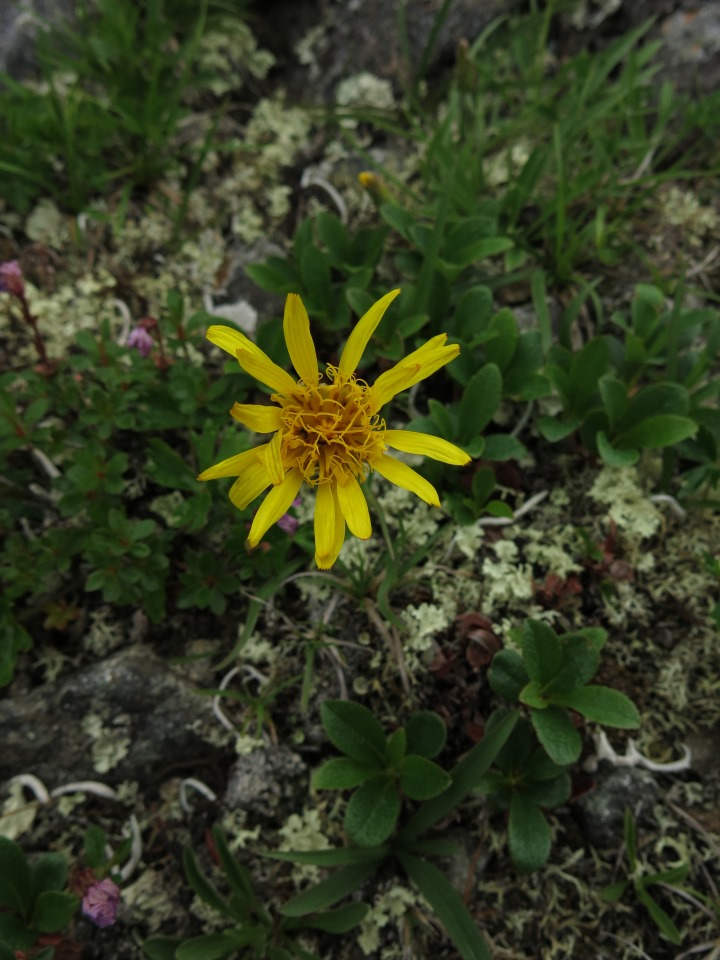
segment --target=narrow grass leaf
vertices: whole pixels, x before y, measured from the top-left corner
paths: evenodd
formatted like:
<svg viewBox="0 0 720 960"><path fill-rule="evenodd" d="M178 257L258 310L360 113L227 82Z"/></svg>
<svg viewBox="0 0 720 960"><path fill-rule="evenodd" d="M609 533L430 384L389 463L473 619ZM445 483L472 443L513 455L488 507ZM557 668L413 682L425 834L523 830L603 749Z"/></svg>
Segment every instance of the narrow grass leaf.
<svg viewBox="0 0 720 960"><path fill-rule="evenodd" d="M379 861L375 860L371 862L349 865L337 871L327 878L294 898L279 909L284 916L296 917L325 910L330 907L362 886L375 872L379 865Z"/></svg>
<svg viewBox="0 0 720 960"><path fill-rule="evenodd" d="M422 859L406 853L399 853L398 857L408 876L432 907L464 960L491 960L491 955L483 938L458 893L442 872L433 865Z"/></svg>

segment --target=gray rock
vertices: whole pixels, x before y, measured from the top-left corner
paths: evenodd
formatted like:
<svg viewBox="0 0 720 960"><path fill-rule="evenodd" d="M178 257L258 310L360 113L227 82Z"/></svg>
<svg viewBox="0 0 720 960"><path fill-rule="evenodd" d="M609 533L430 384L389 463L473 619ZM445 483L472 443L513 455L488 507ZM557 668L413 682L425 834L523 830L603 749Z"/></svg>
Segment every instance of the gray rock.
<svg viewBox="0 0 720 960"><path fill-rule="evenodd" d="M612 767L608 773L604 763L597 775L597 785L595 789L579 798L574 806L588 841L598 848L620 847L623 839L623 823L625 810L629 808L639 820L648 814L657 798L659 790L657 782L650 772L636 767Z"/></svg>
<svg viewBox="0 0 720 960"><path fill-rule="evenodd" d="M22 773L34 773L51 789L69 781L96 779L112 785L129 779L145 785L158 781L168 769L200 757L203 763L220 751L212 749L193 726L212 728L211 700L197 695L183 677L146 647L134 646L90 666L72 676L0 702L0 728L3 732L3 749L0 755L0 780Z"/></svg>
<svg viewBox="0 0 720 960"><path fill-rule="evenodd" d="M238 757L231 769L224 801L232 809L240 809L266 815L276 809L283 800L292 800L296 805L298 782L306 773L306 767L300 756L284 745L271 745Z"/></svg>
<svg viewBox="0 0 720 960"><path fill-rule="evenodd" d="M296 6L297 0L282 0L273 4L276 22L286 22L285 12L295 20L293 35L296 43L311 29L318 31L312 46L312 63L290 70L287 85L292 99L300 92L304 101L322 100L333 103L336 86L344 78L367 71L379 77L391 80L399 91L402 87L401 76L406 67L403 54L403 45L398 27L397 5L386 0L322 0L318 9L307 3ZM431 71L452 65L457 45L462 38L472 42L497 16L521 8L520 0L455 0L438 35L429 66ZM413 68L417 69L442 4L413 1L405 5L407 41Z"/></svg>
<svg viewBox="0 0 720 960"><path fill-rule="evenodd" d="M16 78L22 78L37 73L38 66L35 54L35 38L39 29L46 29L48 25L59 21L72 19L74 8L73 0L8 0L0 4L0 71L6 72Z"/></svg>

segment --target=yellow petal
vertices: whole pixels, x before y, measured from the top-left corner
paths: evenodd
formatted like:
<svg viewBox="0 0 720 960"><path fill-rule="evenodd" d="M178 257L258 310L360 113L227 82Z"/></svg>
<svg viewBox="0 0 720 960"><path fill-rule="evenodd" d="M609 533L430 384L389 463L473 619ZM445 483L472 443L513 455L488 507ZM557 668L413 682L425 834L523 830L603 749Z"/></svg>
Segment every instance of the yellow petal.
<svg viewBox="0 0 720 960"><path fill-rule="evenodd" d="M258 433L268 433L278 430L281 425L281 407L257 404L245 404L235 403L230 411L231 416L243 425Z"/></svg>
<svg viewBox="0 0 720 960"><path fill-rule="evenodd" d="M413 493L432 506L440 506L438 495L434 487L418 473L406 464L384 454L378 458L374 460L372 466L379 474L389 481Z"/></svg>
<svg viewBox="0 0 720 960"><path fill-rule="evenodd" d="M327 556L332 552L336 537L335 532L336 521L335 506L331 484L320 484L317 488L314 517L314 533L316 545L316 556Z"/></svg>
<svg viewBox="0 0 720 960"><path fill-rule="evenodd" d="M262 351L246 336L236 329L227 326L219 325L211 325L206 332L206 338L211 342L227 352L236 359L238 350L242 349L252 352L262 353Z"/></svg>
<svg viewBox="0 0 720 960"><path fill-rule="evenodd" d="M291 293L287 295L284 314L283 327L285 340L292 363L300 378L307 384L311 385L317 382L318 374L318 363L315 347L311 335L309 317L299 295Z"/></svg>
<svg viewBox="0 0 720 960"><path fill-rule="evenodd" d="M281 453L281 448L282 436L279 430L273 437L270 442L266 445L261 459L274 485L281 484L285 476L285 469L282 462Z"/></svg>
<svg viewBox="0 0 720 960"><path fill-rule="evenodd" d="M262 454L266 445L260 446L233 456L207 469L199 475L197 479L202 481L233 476L238 476L253 463L258 461Z"/></svg>
<svg viewBox="0 0 720 960"><path fill-rule="evenodd" d="M455 445L443 439L424 433L405 430L386 430L383 436L385 443L392 448L403 452L425 456L447 463L457 465L466 465L471 459L465 452Z"/></svg>
<svg viewBox="0 0 720 960"><path fill-rule="evenodd" d="M339 361L338 368L341 374L348 376L356 370L366 346L388 307L401 291L397 289L387 294L370 307L353 329L346 343Z"/></svg>
<svg viewBox="0 0 720 960"><path fill-rule="evenodd" d="M230 500L238 509L243 510L271 484L271 478L264 464L258 461L246 468L231 487L229 493Z"/></svg>
<svg viewBox="0 0 720 960"><path fill-rule="evenodd" d="M370 389L373 399L372 411L376 412L395 395L425 378L456 357L459 353L459 345L444 345L448 335L441 334L428 341L399 362L389 370L381 374Z"/></svg>
<svg viewBox="0 0 720 960"><path fill-rule="evenodd" d="M352 534L362 540L368 539L372 533L371 522L367 502L361 488L356 478L350 475L347 483L343 484L337 483L337 495L342 514Z"/></svg>
<svg viewBox="0 0 720 960"><path fill-rule="evenodd" d="M339 504L336 484L319 484L316 500L315 515L315 525L316 547L315 560L319 569L330 569L337 559L343 544L345 535L345 521Z"/></svg>
<svg viewBox="0 0 720 960"><path fill-rule="evenodd" d="M269 528L281 518L288 510L302 485L303 479L301 472L295 468L287 472L282 483L272 488L260 506L254 518L248 537L248 544L255 548Z"/></svg>
<svg viewBox="0 0 720 960"><path fill-rule="evenodd" d="M253 352L240 348L237 352L237 359L245 371L277 393L287 396L297 388L297 383L288 373L268 358L262 351Z"/></svg>

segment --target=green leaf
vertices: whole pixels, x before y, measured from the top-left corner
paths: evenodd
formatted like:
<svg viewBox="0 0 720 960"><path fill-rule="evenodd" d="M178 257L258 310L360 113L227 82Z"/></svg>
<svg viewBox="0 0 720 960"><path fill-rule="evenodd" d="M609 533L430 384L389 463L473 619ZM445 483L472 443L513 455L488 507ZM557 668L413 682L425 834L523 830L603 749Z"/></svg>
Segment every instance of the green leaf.
<svg viewBox="0 0 720 960"><path fill-rule="evenodd" d="M24 917L28 917L32 907L32 881L31 872L25 855L19 845L6 837L0 836L0 907L5 907L20 914Z"/></svg>
<svg viewBox="0 0 720 960"><path fill-rule="evenodd" d="M611 428L614 428L617 423L623 415L627 407L628 399L627 388L623 382L610 375L606 375L599 380L599 386L601 395Z"/></svg>
<svg viewBox="0 0 720 960"><path fill-rule="evenodd" d="M515 437L508 434L491 434L484 437L485 442L483 450L483 457L488 460L497 461L506 461L512 459L520 459L527 455L527 449L523 443Z"/></svg>
<svg viewBox="0 0 720 960"><path fill-rule="evenodd" d="M425 802L400 831L399 838L402 843L414 841L432 826L451 812L473 789L492 764L516 724L519 715L516 711L512 711L487 733L450 772L452 781L450 786L438 796Z"/></svg>
<svg viewBox="0 0 720 960"><path fill-rule="evenodd" d="M67 882L68 866L66 857L59 853L45 853L38 858L31 869L32 881L32 896L33 902L42 891L57 891L64 890Z"/></svg>
<svg viewBox="0 0 720 960"><path fill-rule="evenodd" d="M438 795L450 786L452 777L429 759L418 755L410 754L403 759L400 769L400 785L403 791L412 800L428 800Z"/></svg>
<svg viewBox="0 0 720 960"><path fill-rule="evenodd" d="M381 725L368 709L351 701L335 700L325 700L320 706L322 722L330 740L336 748L358 762L382 766L385 759L386 738Z"/></svg>
<svg viewBox="0 0 720 960"><path fill-rule="evenodd" d="M181 938L161 937L156 937L145 941L142 945L143 952L151 960L175 960L176 950L179 945L183 942Z"/></svg>
<svg viewBox="0 0 720 960"><path fill-rule="evenodd" d="M587 683L596 674L599 664L599 652L590 639L581 634L566 634L559 638L561 646L562 666L545 687L543 692L546 697L551 696L555 701L555 695L569 693Z"/></svg>
<svg viewBox="0 0 720 960"><path fill-rule="evenodd" d="M345 829L351 841L361 846L377 846L389 837L395 826L400 810L400 799L395 781L385 777L380 777L364 783L352 796L347 807L344 822Z"/></svg>
<svg viewBox="0 0 720 960"><path fill-rule="evenodd" d="M406 753L407 737L405 729L401 727L392 733L387 740L386 749L386 761L388 768L397 768L401 762Z"/></svg>
<svg viewBox="0 0 720 960"><path fill-rule="evenodd" d="M195 494L199 492L200 485L188 462L181 457L164 441L158 438L149 438L146 442L148 453L148 460L145 465L145 472L159 485L174 489L184 490Z"/></svg>
<svg viewBox="0 0 720 960"><path fill-rule="evenodd" d="M571 779L566 773L562 773L553 779L538 781L526 780L521 789L524 797L541 808L551 809L567 802L571 793Z"/></svg>
<svg viewBox="0 0 720 960"><path fill-rule="evenodd" d="M33 926L42 933L51 933L60 931L67 925L79 908L80 898L72 894L64 893L57 890L46 890L40 893L35 903L33 914Z"/></svg>
<svg viewBox="0 0 720 960"><path fill-rule="evenodd" d="M441 871L427 861L400 851L397 856L408 876L431 906L464 960L491 960L491 956L483 938L458 893Z"/></svg>
<svg viewBox="0 0 720 960"><path fill-rule="evenodd" d="M222 960L238 951L238 942L225 933L215 933L196 937L182 943L177 949L175 954L176 960Z"/></svg>
<svg viewBox="0 0 720 960"><path fill-rule="evenodd" d="M417 711L410 719L406 727L407 741L407 752L432 759L439 754L445 745L446 737L446 725L439 715L431 711Z"/></svg>
<svg viewBox="0 0 720 960"><path fill-rule="evenodd" d="M524 623L522 629L522 645L524 662L530 679L536 681L542 686L548 683L558 671L562 663L562 651L560 641L550 626L544 622L531 619L527 619Z"/></svg>
<svg viewBox="0 0 720 960"><path fill-rule="evenodd" d="M338 264L347 263L350 253L350 247L347 233L341 221L335 216L325 211L321 211L315 218L315 227L321 240L336 259Z"/></svg>
<svg viewBox="0 0 720 960"><path fill-rule="evenodd" d="M576 431L580 423L580 419L574 418L569 420L559 419L547 416L543 416L538 419L537 424L539 430L543 437L552 443L557 442L567 437Z"/></svg>
<svg viewBox="0 0 720 960"><path fill-rule="evenodd" d="M490 322L489 329L497 334L495 338L487 342L485 349L487 361L491 363L496 363L502 372L510 362L515 351L518 337L517 322L511 310L504 308L495 315Z"/></svg>
<svg viewBox="0 0 720 960"><path fill-rule="evenodd" d="M11 950L9 946L2 942L0 942L0 960L16 960L16 954L15 950Z"/></svg>
<svg viewBox="0 0 720 960"><path fill-rule="evenodd" d="M195 859L194 855L190 849L186 848L183 853L183 861L186 877L189 884L198 897L218 912L235 919L235 915L230 906L218 893L200 870Z"/></svg>
<svg viewBox="0 0 720 960"><path fill-rule="evenodd" d="M229 849L224 831L217 825L212 831L213 840L228 882L241 903L249 905L255 900L250 873L239 864Z"/></svg>
<svg viewBox="0 0 720 960"><path fill-rule="evenodd" d="M313 306L320 310L328 308L330 304L330 268L325 254L316 245L307 245L302 251L300 258L300 269L303 282Z"/></svg>
<svg viewBox="0 0 720 960"><path fill-rule="evenodd" d="M19 653L32 647L32 639L27 631L19 624L11 613L8 605L7 609L0 608L0 686L5 686L10 683L14 676L15 666ZM2 905L2 894L3 886L0 878L0 905ZM0 851L0 870L2 866L2 855Z"/></svg>
<svg viewBox="0 0 720 960"><path fill-rule="evenodd" d="M107 836L105 831L97 825L92 824L86 828L83 840L84 853L85 859L89 866L96 868L104 864L106 859L106 854Z"/></svg>
<svg viewBox="0 0 720 960"><path fill-rule="evenodd" d="M541 743L552 760L563 767L574 763L580 755L581 749L581 740L579 734L565 710L555 706L551 706L544 710L531 709L531 721Z"/></svg>
<svg viewBox="0 0 720 960"><path fill-rule="evenodd" d="M552 323L548 306L545 273L541 270L535 270L531 277L531 292L533 305L537 319L540 333L543 354L546 354L552 342Z"/></svg>
<svg viewBox="0 0 720 960"><path fill-rule="evenodd" d="M484 505L484 509L490 516L511 519L514 517L514 512L510 506L510 505L500 500L491 500Z"/></svg>
<svg viewBox="0 0 720 960"><path fill-rule="evenodd" d="M604 725L626 729L634 729L640 726L640 717L636 707L626 695L609 687L594 685L582 687L567 694L553 695L553 703L573 709L588 719Z"/></svg>
<svg viewBox="0 0 720 960"><path fill-rule="evenodd" d="M498 366L491 363L486 365L473 375L464 387L461 401L458 410L458 429L457 438L460 443L468 441L477 435L481 434L500 406L502 387L502 378Z"/></svg>
<svg viewBox="0 0 720 960"><path fill-rule="evenodd" d="M583 416L593 396L598 390L598 384L600 379L606 371L609 361L609 346L606 337L599 336L590 341L577 353L573 355L568 381L568 389L570 404L570 411L576 416Z"/></svg>
<svg viewBox="0 0 720 960"><path fill-rule="evenodd" d="M397 205L389 203L385 203L380 206L379 213L389 226L406 239L410 239L410 231L415 224L415 220L410 213L403 208Z"/></svg>
<svg viewBox="0 0 720 960"><path fill-rule="evenodd" d="M321 866L333 866L374 863L382 861L390 854L390 845L383 844L376 847L348 847L325 849L313 851L283 851L269 852L262 855L267 858L303 864L311 864Z"/></svg>
<svg viewBox="0 0 720 960"><path fill-rule="evenodd" d="M0 911L0 941L13 949L25 951L32 947L37 938L37 932L29 929L26 921L15 913Z"/></svg>
<svg viewBox="0 0 720 960"><path fill-rule="evenodd" d="M635 891L639 901L645 906L654 922L663 935L675 945L680 945L682 941L681 935L677 927L668 915L647 891L640 879L635 885Z"/></svg>
<svg viewBox="0 0 720 960"><path fill-rule="evenodd" d="M495 654L488 674L488 678L492 689L506 700L513 702L518 700L521 692L528 682L529 678L522 658L516 651L505 649Z"/></svg>
<svg viewBox="0 0 720 960"><path fill-rule="evenodd" d="M609 902L618 902L622 897L628 887L629 881L627 880L622 880L604 887L600 892L600 896L605 900Z"/></svg>
<svg viewBox="0 0 720 960"><path fill-rule="evenodd" d="M597 445L598 451L604 463L612 467L622 468L634 465L639 460L639 454L637 449L618 449L610 443L605 430L599 430L594 438Z"/></svg>
<svg viewBox="0 0 720 960"><path fill-rule="evenodd" d="M379 865L379 859L368 862L349 865L335 872L324 880L290 900L279 909L284 916L297 917L325 910L333 905L341 899L358 889L375 873Z"/></svg>
<svg viewBox="0 0 720 960"><path fill-rule="evenodd" d="M519 791L513 791L510 805L508 829L510 850L513 862L521 872L530 872L539 868L546 862L551 846L551 832L545 816L537 806Z"/></svg>
<svg viewBox="0 0 720 960"><path fill-rule="evenodd" d="M637 447L654 449L673 445L695 434L698 428L697 424L689 418L670 414L662 414L644 420L620 434L616 440L616 444L622 448Z"/></svg>
<svg viewBox="0 0 720 960"><path fill-rule="evenodd" d="M452 418L446 406L433 398L429 398L428 405L431 418L438 435L445 438L455 436L455 426Z"/></svg>
<svg viewBox="0 0 720 960"><path fill-rule="evenodd" d="M321 913L311 919L303 921L303 928L316 929L335 934L344 934L359 924L367 914L369 907L363 903L353 903L338 909Z"/></svg>
<svg viewBox="0 0 720 960"><path fill-rule="evenodd" d="M358 762L347 757L331 758L313 773L311 782L313 789L352 789L382 771L380 767Z"/></svg>
<svg viewBox="0 0 720 960"><path fill-rule="evenodd" d="M543 693L544 687L537 681L530 681L523 689L520 693L519 698L520 702L527 706L541 710L546 708L549 704L548 700Z"/></svg>

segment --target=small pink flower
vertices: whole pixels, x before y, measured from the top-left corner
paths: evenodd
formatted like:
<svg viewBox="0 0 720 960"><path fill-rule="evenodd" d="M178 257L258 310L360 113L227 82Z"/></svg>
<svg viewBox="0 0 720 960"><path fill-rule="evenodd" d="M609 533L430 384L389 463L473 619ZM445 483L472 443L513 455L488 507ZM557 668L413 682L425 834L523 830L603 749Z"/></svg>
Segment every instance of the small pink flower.
<svg viewBox="0 0 720 960"><path fill-rule="evenodd" d="M109 877L103 880L95 882L86 892L82 900L82 912L98 926L102 928L109 926L115 923L120 897L120 889Z"/></svg>
<svg viewBox="0 0 720 960"><path fill-rule="evenodd" d="M154 342L152 337L143 326L136 326L129 334L127 340L127 346L138 350L142 357L148 357L154 346Z"/></svg>
<svg viewBox="0 0 720 960"><path fill-rule="evenodd" d="M297 530L299 523L298 519L286 513L278 520L277 524L283 531L289 535L293 535ZM298 496L290 506L298 507L302 501Z"/></svg>
<svg viewBox="0 0 720 960"><path fill-rule="evenodd" d="M21 267L17 260L5 262L0 264L0 292L7 292L15 296L19 297L24 294L24 280Z"/></svg>

